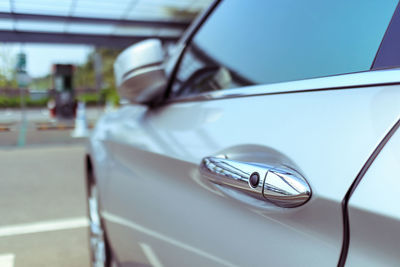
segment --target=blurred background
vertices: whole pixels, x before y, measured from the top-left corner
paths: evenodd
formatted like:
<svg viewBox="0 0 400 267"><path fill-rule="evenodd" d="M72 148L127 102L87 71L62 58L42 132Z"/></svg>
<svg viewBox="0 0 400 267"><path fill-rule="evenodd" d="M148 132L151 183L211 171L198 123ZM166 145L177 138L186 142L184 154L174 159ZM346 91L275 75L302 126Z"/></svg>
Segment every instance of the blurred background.
<svg viewBox="0 0 400 267"><path fill-rule="evenodd" d="M166 54L173 50L176 43L196 16L213 1L209 0L45 0L1 0L0 5L0 221L0 267L17 266L89 266L86 195L84 181L84 160L85 143L90 132L102 114L119 108L119 98L114 84L113 64L118 54L125 48L139 41L151 38L161 39Z"/></svg>

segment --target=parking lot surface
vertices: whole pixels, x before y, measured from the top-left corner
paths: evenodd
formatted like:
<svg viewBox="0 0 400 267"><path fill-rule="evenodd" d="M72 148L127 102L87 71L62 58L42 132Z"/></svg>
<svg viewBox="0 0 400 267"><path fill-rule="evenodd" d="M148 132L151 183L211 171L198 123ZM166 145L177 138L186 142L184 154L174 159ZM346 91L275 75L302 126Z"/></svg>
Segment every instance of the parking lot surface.
<svg viewBox="0 0 400 267"><path fill-rule="evenodd" d="M85 138L71 138L72 128L38 130L35 123L46 120L27 119L25 137L23 145L18 144L21 122L16 119L11 121L12 125L11 129L0 133L0 267L49 266L89 266L88 233L88 225L84 178L84 164Z"/></svg>

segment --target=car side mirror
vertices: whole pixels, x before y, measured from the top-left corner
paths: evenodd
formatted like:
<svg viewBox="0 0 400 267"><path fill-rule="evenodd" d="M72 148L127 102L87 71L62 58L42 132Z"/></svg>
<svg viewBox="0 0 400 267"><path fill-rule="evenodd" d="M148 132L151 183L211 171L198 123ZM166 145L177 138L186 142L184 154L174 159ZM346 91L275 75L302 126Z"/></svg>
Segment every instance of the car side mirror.
<svg viewBox="0 0 400 267"><path fill-rule="evenodd" d="M165 74L163 62L164 60L164 52L162 46L161 41L157 39L149 39L137 43L127 48L119 54L114 64L114 71L116 83L120 97L131 102L136 103L146 104L152 101L159 92L164 89L167 83L167 79Z"/></svg>

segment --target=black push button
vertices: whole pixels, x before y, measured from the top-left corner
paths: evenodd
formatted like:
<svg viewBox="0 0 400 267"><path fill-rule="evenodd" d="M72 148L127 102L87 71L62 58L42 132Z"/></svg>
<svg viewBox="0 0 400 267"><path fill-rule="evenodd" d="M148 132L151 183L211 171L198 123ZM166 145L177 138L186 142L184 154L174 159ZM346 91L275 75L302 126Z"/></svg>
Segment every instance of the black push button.
<svg viewBox="0 0 400 267"><path fill-rule="evenodd" d="M255 172L251 174L249 181L249 183L252 188L256 188L258 186L260 178L259 174L256 172Z"/></svg>

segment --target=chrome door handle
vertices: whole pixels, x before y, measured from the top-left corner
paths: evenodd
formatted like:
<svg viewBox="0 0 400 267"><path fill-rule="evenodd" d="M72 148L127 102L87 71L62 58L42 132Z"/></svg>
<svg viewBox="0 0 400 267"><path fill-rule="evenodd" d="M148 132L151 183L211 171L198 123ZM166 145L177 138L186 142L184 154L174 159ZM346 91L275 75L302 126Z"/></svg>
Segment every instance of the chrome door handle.
<svg viewBox="0 0 400 267"><path fill-rule="evenodd" d="M305 178L296 171L290 168L283 166L272 166L265 164L253 163L230 160L225 158L213 157L207 157L202 160L200 168L201 174L213 183L225 187L238 190L250 196L260 199L268 201L278 206L288 208L296 207L304 204L311 198L311 189Z"/></svg>

